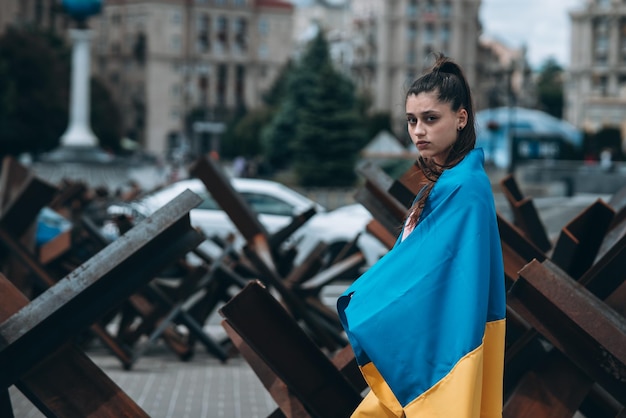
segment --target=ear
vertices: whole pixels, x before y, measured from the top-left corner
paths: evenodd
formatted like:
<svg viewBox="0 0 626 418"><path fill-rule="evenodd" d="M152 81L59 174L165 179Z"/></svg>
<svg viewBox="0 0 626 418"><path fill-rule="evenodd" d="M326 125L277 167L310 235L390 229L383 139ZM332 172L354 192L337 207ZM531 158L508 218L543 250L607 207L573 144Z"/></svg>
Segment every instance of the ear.
<svg viewBox="0 0 626 418"><path fill-rule="evenodd" d="M457 129L459 130L463 129L466 125L468 120L468 114L466 109L462 108L457 111Z"/></svg>

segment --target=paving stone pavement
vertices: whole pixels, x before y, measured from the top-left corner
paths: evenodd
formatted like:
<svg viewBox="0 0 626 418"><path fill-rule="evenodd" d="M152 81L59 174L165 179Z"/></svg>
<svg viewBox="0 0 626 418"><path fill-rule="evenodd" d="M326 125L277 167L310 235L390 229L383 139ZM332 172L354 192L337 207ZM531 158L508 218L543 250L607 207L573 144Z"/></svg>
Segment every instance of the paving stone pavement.
<svg viewBox="0 0 626 418"><path fill-rule="evenodd" d="M267 417L277 406L247 363L240 357L232 358L223 363L199 349L191 361L183 362L164 347L156 346L146 353L130 371L123 370L118 360L102 348L91 349L85 353L129 396L153 418L256 418ZM46 417L18 390L12 386L9 390L15 418L33 418Z"/></svg>
<svg viewBox="0 0 626 418"><path fill-rule="evenodd" d="M201 344L196 347L195 354L189 361L183 362L161 342L149 347L130 370L124 370L118 360L103 347L96 341L84 351L121 389L153 418L265 418L278 407L243 357L234 356L224 363L207 353ZM46 417L13 385L9 390L15 418L41 418ZM320 298L324 304L334 308L337 298L349 283L336 283L325 286ZM214 312L209 318L204 328L217 342L228 337L220 324L221 317Z"/></svg>

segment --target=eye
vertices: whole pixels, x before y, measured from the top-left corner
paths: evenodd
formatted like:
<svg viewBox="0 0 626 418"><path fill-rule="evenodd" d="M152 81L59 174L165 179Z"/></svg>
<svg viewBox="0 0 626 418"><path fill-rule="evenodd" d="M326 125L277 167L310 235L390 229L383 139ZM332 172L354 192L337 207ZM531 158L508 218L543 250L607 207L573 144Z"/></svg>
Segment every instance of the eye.
<svg viewBox="0 0 626 418"><path fill-rule="evenodd" d="M408 124L413 125L415 125L417 122L417 118L413 116L407 116L407 120Z"/></svg>
<svg viewBox="0 0 626 418"><path fill-rule="evenodd" d="M433 122L437 120L438 118L435 116L427 116L426 119L427 122Z"/></svg>

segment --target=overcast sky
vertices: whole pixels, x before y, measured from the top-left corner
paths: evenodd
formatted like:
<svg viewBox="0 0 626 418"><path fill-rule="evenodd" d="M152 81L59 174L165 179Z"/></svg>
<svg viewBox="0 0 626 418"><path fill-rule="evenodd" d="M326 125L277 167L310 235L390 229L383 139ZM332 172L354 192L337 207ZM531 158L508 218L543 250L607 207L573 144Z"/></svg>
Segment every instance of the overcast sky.
<svg viewBox="0 0 626 418"><path fill-rule="evenodd" d="M574 9L579 9L585 4L586 0L482 0L480 15L484 34L501 41L505 44L512 47L527 46L527 58L533 68L538 68L548 57L554 57L562 66L567 67L569 63L570 22L568 12Z"/></svg>

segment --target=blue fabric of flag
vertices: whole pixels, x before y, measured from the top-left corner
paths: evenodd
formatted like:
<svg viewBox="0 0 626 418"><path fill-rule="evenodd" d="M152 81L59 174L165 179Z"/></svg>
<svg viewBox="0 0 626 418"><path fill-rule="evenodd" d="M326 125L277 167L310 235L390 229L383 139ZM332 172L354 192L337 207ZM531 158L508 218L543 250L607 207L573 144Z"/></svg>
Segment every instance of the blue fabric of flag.
<svg viewBox="0 0 626 418"><path fill-rule="evenodd" d="M505 318L505 296L502 252L491 185L483 167L484 157L482 149L474 149L455 167L445 170L433 188L414 231L402 241L401 235L392 249L349 287L339 299L337 305L341 320L360 366L372 362L403 407L431 388L451 371L460 359L481 345L487 322Z"/></svg>

